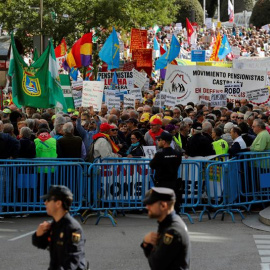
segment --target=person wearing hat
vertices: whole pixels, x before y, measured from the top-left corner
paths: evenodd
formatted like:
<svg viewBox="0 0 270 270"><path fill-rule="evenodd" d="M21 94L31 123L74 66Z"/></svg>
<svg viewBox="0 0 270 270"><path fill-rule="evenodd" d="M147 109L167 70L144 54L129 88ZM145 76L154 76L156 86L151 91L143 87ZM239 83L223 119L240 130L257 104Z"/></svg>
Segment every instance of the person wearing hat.
<svg viewBox="0 0 270 270"><path fill-rule="evenodd" d="M155 170L154 182L155 186L160 187L165 187L173 189L175 192L177 197L177 201L175 205L175 208L178 214L180 210L181 198L181 191L180 193L181 185L181 179L178 179L178 172L182 159L182 155L179 151L175 150L171 147L171 143L173 139L172 135L167 132L162 132L160 136L157 137L158 142L158 146L161 150L156 153L154 157L149 164L151 168Z"/></svg>
<svg viewBox="0 0 270 270"><path fill-rule="evenodd" d="M52 222L45 221L39 225L36 231L32 236L32 244L37 247L43 249L49 249L50 255L50 263L49 270L60 269L81 270L86 269L85 250L85 238L81 226L69 213L70 208L73 200L73 195L69 189L65 186L51 186L48 194L41 197L45 200L45 203L47 214L53 218Z"/></svg>
<svg viewBox="0 0 270 270"><path fill-rule="evenodd" d="M197 122L192 125L192 135L187 142L186 155L191 157L200 156L204 156L215 155L215 151L214 150L211 142L210 139L202 134L202 125Z"/></svg>
<svg viewBox="0 0 270 270"><path fill-rule="evenodd" d="M152 270L161 269L172 270L177 269L188 270L190 265L190 242L187 228L180 216L176 215L174 208L175 200L176 200L174 191L168 188L154 187L149 191L147 193L143 201L146 205L149 217L157 219L159 225L157 232L150 232L144 236L143 242L141 246Z"/></svg>
<svg viewBox="0 0 270 270"><path fill-rule="evenodd" d="M107 123L104 123L100 125L100 132L93 136L94 150L94 158L98 158L98 157L102 158L111 157L121 157L118 153L120 149L119 148L110 138L110 133L111 129L115 129L113 128L115 127Z"/></svg>
<svg viewBox="0 0 270 270"><path fill-rule="evenodd" d="M150 130L146 133L144 138L146 143L146 145L151 146L156 146L157 150L159 148L158 145L157 141L157 137L161 135L161 134L164 130L161 128L162 124L161 118L157 117L153 119L150 119Z"/></svg>

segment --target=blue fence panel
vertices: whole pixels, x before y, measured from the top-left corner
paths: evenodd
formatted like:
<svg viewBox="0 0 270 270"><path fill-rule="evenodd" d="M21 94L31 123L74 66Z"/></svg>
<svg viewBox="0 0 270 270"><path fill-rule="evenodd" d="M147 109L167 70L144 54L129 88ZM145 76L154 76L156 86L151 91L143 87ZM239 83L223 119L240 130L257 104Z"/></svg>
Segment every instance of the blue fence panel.
<svg viewBox="0 0 270 270"><path fill-rule="evenodd" d="M77 212L82 208L83 180L83 169L79 164L70 162L62 163L58 162L51 163L18 164L10 164L0 165L0 215L20 214L41 213L47 212L46 211L43 200L39 198L48 192L50 185L64 185L70 188L74 197L73 203L71 208L71 212Z"/></svg>

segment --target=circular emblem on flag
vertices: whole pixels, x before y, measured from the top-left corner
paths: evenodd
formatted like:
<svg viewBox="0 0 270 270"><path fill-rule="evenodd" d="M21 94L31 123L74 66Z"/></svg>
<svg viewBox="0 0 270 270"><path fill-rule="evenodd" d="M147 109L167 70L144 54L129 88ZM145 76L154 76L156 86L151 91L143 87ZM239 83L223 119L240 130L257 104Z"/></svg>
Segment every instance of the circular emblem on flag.
<svg viewBox="0 0 270 270"><path fill-rule="evenodd" d="M30 96L40 96L41 94L41 87L40 89L39 79L35 77L35 73L25 70L23 71L23 75L22 86L24 93Z"/></svg>

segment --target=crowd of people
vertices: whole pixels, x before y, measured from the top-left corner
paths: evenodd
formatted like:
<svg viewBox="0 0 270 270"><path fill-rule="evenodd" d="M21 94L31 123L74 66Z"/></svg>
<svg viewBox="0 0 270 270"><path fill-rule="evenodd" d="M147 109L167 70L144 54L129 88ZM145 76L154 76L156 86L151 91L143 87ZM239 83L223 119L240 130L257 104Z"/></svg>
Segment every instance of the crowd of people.
<svg viewBox="0 0 270 270"><path fill-rule="evenodd" d="M102 104L100 111L94 111L92 107L88 108L81 107L71 113L55 113L54 109L38 110L27 106L24 113L13 104L4 108L0 113L1 118L0 125L0 158L4 159L9 158L80 158L90 161L99 157L127 157L131 158L144 157L145 155L143 146L154 146L159 151L158 139L164 131L172 135L171 147L186 157L205 156L226 154L235 155L242 151L261 151L270 150L270 111L268 105L253 106L244 98L234 105L229 102L226 107L210 107L203 105L196 105L190 102L184 106L180 104L173 108L158 108L153 105L154 95L148 94L141 103L136 103L135 108L131 108L118 110L114 108L109 111L106 105ZM155 82L151 89L155 88ZM160 91L154 90L156 94Z"/></svg>

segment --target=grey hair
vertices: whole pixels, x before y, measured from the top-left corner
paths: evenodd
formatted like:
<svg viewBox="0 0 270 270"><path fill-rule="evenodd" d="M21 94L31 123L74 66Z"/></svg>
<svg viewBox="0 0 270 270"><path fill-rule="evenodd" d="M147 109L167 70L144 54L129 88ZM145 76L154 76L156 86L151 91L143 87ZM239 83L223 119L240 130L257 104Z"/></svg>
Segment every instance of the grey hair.
<svg viewBox="0 0 270 270"><path fill-rule="evenodd" d="M183 119L183 123L184 122L188 124L193 124L193 120L191 118L187 117Z"/></svg>
<svg viewBox="0 0 270 270"><path fill-rule="evenodd" d="M175 107L171 110L176 110L181 113L181 110L177 107Z"/></svg>
<svg viewBox="0 0 270 270"><path fill-rule="evenodd" d="M8 133L9 134L13 132L14 130L14 128L12 124L8 123L6 123L5 125L4 123L3 129L3 133Z"/></svg>
<svg viewBox="0 0 270 270"><path fill-rule="evenodd" d="M255 121L257 125L262 129L266 129L265 123L260 119L256 119L252 122L254 123Z"/></svg>
<svg viewBox="0 0 270 270"><path fill-rule="evenodd" d="M66 134L72 134L74 130L74 127L72 123L70 122L66 123L65 123L63 127L63 132Z"/></svg>
<svg viewBox="0 0 270 270"><path fill-rule="evenodd" d="M31 138L32 131L31 130L29 127L22 127L20 131L20 136L21 134L22 138Z"/></svg>
<svg viewBox="0 0 270 270"><path fill-rule="evenodd" d="M207 121L205 121L204 123L203 121L202 128L202 132L206 132L206 134L208 130L209 132L210 128L212 131L212 127L213 128L211 123Z"/></svg>
<svg viewBox="0 0 270 270"><path fill-rule="evenodd" d="M27 127L31 129L32 131L34 129L35 125L35 120L33 119L26 119L25 121L27 125Z"/></svg>
<svg viewBox="0 0 270 270"><path fill-rule="evenodd" d="M66 121L65 117L58 115L57 116L55 119L54 123L54 127L56 127L58 125L62 125L66 123Z"/></svg>

